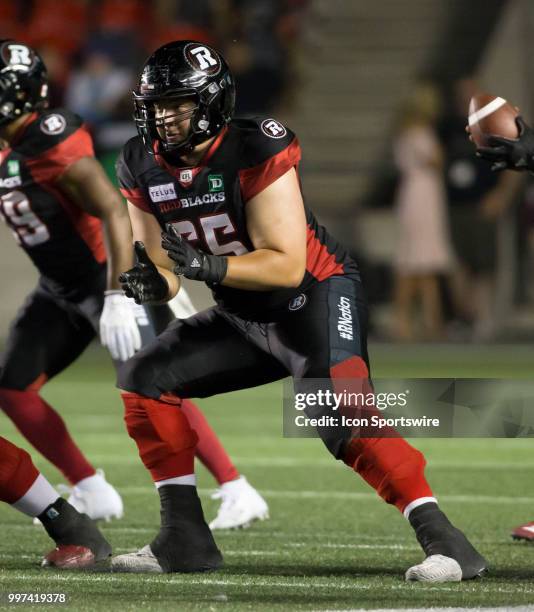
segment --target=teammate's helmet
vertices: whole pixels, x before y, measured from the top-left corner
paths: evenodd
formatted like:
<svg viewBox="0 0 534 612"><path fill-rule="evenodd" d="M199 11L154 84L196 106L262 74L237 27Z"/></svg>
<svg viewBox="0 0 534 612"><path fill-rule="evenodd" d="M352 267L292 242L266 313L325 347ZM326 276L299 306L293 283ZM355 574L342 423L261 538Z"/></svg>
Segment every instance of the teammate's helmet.
<svg viewBox="0 0 534 612"><path fill-rule="evenodd" d="M47 106L48 85L46 68L43 61L36 51L24 44L11 40L0 40L0 126L9 123L23 114L39 110Z"/></svg>
<svg viewBox="0 0 534 612"><path fill-rule="evenodd" d="M137 87L133 93L135 110L134 116L137 129L149 153L181 152L190 151L197 145L217 134L232 118L235 101L235 87L233 77L223 57L216 51L203 43L189 40L183 40L169 43L161 47L152 54L145 63ZM190 115L191 119L189 132L184 139L177 143L169 140L157 128L163 126L163 120L156 120L155 104L164 101L179 101L184 98L193 99L195 107ZM173 118L166 117L165 122ZM182 118L176 115L178 121Z"/></svg>

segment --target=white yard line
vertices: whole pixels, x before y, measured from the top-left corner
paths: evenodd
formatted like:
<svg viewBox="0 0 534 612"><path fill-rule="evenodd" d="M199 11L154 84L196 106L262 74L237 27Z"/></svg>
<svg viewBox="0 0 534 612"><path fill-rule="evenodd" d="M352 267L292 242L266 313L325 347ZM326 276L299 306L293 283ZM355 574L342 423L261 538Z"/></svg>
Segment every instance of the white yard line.
<svg viewBox="0 0 534 612"><path fill-rule="evenodd" d="M228 578L200 578L181 575L138 574L131 577L137 581L144 578L152 583L186 585L193 585L231 587L269 587L295 589L302 589L367 590L376 589L376 584L363 584L358 582L358 577L354 577L354 583L341 585L338 581L321 579L316 576L310 576L310 582L272 581L267 578L244 579ZM56 581L69 583L84 582L125 583L125 574L118 575L109 573L63 574L57 574L50 570L45 570L40 573L20 574L15 577L11 575L0 575L0 583L18 580L33 582L47 582ZM476 586L472 586L468 583L461 583L454 586L433 586L409 583L387 585L386 589L395 590L410 590L422 588L426 591L433 591L462 593L477 592L511 594L534 594L534 588L526 588L522 586L516 586L512 588L504 588L495 584L479 582Z"/></svg>
<svg viewBox="0 0 534 612"><path fill-rule="evenodd" d="M293 499L364 500L374 500L378 499L377 494L372 492L339 491L287 490L278 490L260 489L261 494L269 498ZM530 504L534 506L534 497L520 496L498 496L473 494L467 495L449 495L438 495L438 501L457 503L467 503L505 505L512 504ZM150 486L143 487L135 486L130 486L120 487L119 485L118 489L122 494L129 495L156 495L156 490ZM202 488L197 491L202 495L208 495L212 493L214 489L208 489Z"/></svg>

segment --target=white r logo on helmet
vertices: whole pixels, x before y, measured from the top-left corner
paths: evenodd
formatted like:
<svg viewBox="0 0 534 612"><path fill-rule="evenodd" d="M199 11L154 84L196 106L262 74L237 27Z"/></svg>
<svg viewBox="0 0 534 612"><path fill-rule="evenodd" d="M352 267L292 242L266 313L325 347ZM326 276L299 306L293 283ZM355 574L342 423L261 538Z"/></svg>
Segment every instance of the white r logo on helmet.
<svg viewBox="0 0 534 612"><path fill-rule="evenodd" d="M33 53L27 46L19 44L8 44L7 49L9 56L7 59L7 63L13 68L25 70L29 69L33 63Z"/></svg>
<svg viewBox="0 0 534 612"><path fill-rule="evenodd" d="M222 65L220 60L215 52L207 46L195 44L187 44L184 50L184 55L190 66L196 70L201 70L208 73L210 75L216 75L220 70Z"/></svg>
<svg viewBox="0 0 534 612"><path fill-rule="evenodd" d="M201 70L206 70L213 66L217 66L217 61L212 55L209 49L205 47L198 47L191 50L191 54L195 56L198 61Z"/></svg>

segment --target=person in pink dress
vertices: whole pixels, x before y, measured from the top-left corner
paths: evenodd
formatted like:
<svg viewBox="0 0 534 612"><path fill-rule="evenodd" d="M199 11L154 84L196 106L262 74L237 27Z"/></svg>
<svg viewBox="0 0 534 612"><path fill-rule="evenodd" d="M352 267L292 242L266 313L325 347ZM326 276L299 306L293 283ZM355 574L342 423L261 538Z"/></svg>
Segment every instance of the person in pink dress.
<svg viewBox="0 0 534 612"><path fill-rule="evenodd" d="M396 276L394 302L395 309L394 334L398 339L408 341L416 338L419 327L415 325L416 308L419 302L425 339L436 339L441 337L443 328L441 300L439 286L439 275L447 271L451 263L451 256L442 173L443 163L442 153L434 127L439 111L440 103L439 96L434 87L428 84L420 84L402 110L394 144L394 159L400 173L400 179L395 202L397 218L397 241L394 265Z"/></svg>

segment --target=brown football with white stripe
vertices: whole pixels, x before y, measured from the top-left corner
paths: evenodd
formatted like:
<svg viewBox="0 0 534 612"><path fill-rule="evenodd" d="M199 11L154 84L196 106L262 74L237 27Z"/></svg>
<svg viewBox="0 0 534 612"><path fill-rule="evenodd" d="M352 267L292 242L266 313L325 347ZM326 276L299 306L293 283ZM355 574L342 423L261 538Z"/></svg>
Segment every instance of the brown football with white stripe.
<svg viewBox="0 0 534 612"><path fill-rule="evenodd" d="M472 97L470 101L469 108L468 125L470 134L475 144L479 147L488 146L487 138L490 136L499 136L511 139L518 138L519 134L515 119L519 113L518 109L505 100L504 98L485 93L481 93Z"/></svg>

